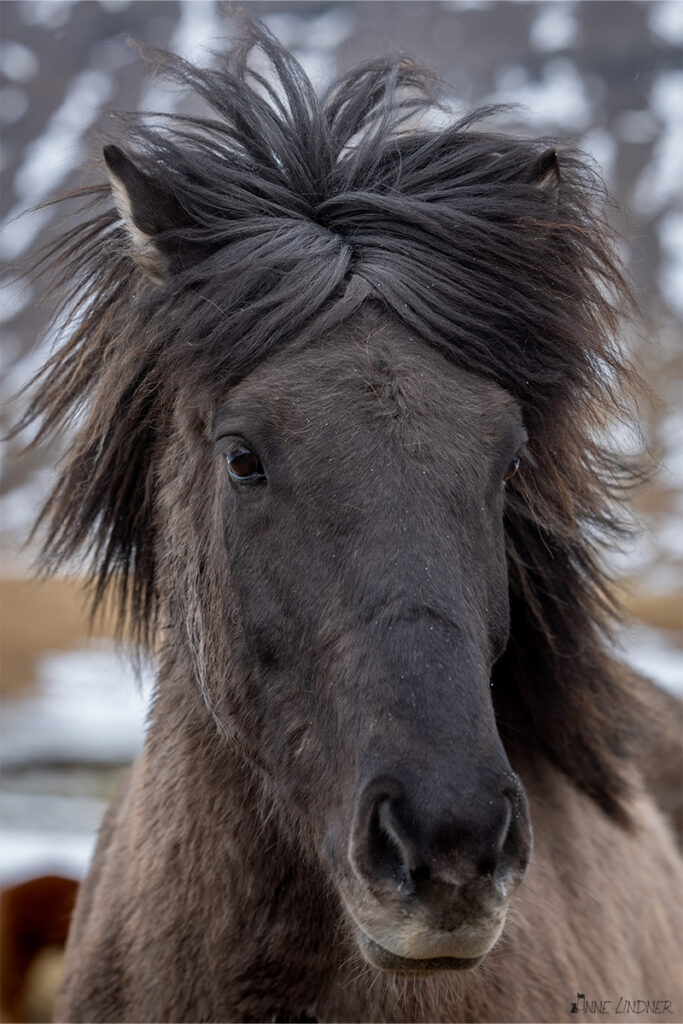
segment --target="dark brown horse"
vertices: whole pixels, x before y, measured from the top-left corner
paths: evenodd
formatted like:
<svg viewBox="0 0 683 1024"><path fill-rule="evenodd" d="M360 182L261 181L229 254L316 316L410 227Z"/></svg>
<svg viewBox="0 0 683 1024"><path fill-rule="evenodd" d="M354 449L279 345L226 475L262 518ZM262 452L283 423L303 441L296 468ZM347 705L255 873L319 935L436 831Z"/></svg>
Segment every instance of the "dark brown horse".
<svg viewBox="0 0 683 1024"><path fill-rule="evenodd" d="M647 791L665 732L655 694L611 657L604 642L612 611L598 545L620 530L616 506L628 481L627 468L602 443L630 378L616 340L628 297L600 211L600 186L579 154L485 130L482 112L442 129L427 127L437 82L409 59L378 60L350 72L320 101L293 58L254 27L218 70L204 72L167 55L165 67L209 104L207 116L128 121L125 147L104 149L111 184L87 192L105 208L77 225L45 257L72 312L65 343L43 370L28 417L40 419L44 437L79 415L73 445L43 516L47 568L87 551L97 604L113 587L140 641L158 643L159 675L145 750L107 815L73 923L59 1013L68 1021L559 1021L599 1001L622 1020L627 1001L651 1003L636 1019L681 1019L677 939L680 868L669 827ZM254 45L270 63L271 75L248 68Z"/></svg>

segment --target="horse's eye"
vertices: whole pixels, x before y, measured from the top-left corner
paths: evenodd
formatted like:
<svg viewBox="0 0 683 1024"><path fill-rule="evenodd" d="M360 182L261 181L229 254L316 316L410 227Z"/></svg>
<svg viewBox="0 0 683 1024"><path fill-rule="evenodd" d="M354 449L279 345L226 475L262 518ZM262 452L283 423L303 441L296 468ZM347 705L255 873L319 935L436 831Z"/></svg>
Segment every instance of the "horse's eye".
<svg viewBox="0 0 683 1024"><path fill-rule="evenodd" d="M504 480L507 481L514 476L518 469L520 462L519 456L516 456L509 464L505 472L504 476Z"/></svg>
<svg viewBox="0 0 683 1024"><path fill-rule="evenodd" d="M230 476L235 480L241 482L253 482L265 480L265 474L258 456L245 445L240 445L227 454L227 465Z"/></svg>

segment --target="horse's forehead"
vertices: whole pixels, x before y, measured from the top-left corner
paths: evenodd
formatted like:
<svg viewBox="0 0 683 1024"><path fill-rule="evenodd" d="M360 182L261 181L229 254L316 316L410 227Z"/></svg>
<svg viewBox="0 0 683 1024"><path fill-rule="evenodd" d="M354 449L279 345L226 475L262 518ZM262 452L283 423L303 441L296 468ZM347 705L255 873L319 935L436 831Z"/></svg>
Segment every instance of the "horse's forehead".
<svg viewBox="0 0 683 1024"><path fill-rule="evenodd" d="M281 352L241 382L226 397L226 405L247 415L253 412L264 413L277 431L285 435L354 429L354 425L404 427L408 430L427 430L447 424L480 434L483 440L500 432L507 422L520 419L516 402L497 385L465 370L445 358L425 343L406 335L385 330L336 339L298 352Z"/></svg>

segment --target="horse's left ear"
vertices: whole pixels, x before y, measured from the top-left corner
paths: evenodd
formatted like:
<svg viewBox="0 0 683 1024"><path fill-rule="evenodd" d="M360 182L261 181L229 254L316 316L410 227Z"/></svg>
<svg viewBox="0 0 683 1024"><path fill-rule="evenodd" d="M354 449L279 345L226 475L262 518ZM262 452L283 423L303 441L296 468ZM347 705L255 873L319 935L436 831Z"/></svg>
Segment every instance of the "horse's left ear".
<svg viewBox="0 0 683 1024"><path fill-rule="evenodd" d="M130 157L115 145L106 145L103 152L110 179L114 201L123 221L132 245L132 256L144 272L157 283L163 283L173 269L167 233L188 221L175 197L158 181L139 169Z"/></svg>
<svg viewBox="0 0 683 1024"><path fill-rule="evenodd" d="M556 193L560 184L560 167L558 157L555 149L549 149L540 155L532 164L529 175L529 181L538 188L549 193Z"/></svg>

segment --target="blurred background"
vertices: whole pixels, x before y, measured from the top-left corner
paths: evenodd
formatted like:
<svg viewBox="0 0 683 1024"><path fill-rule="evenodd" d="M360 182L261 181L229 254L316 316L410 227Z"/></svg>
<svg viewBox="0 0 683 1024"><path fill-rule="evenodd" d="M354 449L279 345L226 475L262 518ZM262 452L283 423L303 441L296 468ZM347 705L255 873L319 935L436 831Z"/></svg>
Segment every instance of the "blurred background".
<svg viewBox="0 0 683 1024"><path fill-rule="evenodd" d="M618 639L629 660L669 689L683 690L681 619L683 568L683 429L681 324L683 320L683 213L680 189L683 167L683 2L448 0L441 2L272 2L244 3L297 55L317 86L324 87L340 68L384 50L405 49L431 63L453 86L461 110L490 100L523 104L526 131L576 140L598 164L620 208L613 213L645 318L644 330L625 340L657 399L641 412L649 445L662 461L657 479L637 496L640 536L623 554L611 556L631 619ZM1 554L0 607L2 628L0 730L2 761L0 884L4 889L1 992L3 1020L46 1020L60 964L59 951L76 883L86 871L100 818L119 776L141 746L153 666L137 682L125 654L114 647L106 619L89 639L76 575L38 584L31 579L32 545L21 547L52 478L59 452L44 450L19 458L22 438L6 445L0 471ZM15 394L44 359L51 343L48 308L22 276L20 263L33 246L58 230L64 214L58 210L19 216L50 194L101 178L100 155L110 109L180 109L186 100L154 77L130 39L209 62L233 30L214 0L4 0L0 5L0 67L2 270L0 311L4 397ZM23 404L18 400L3 404L2 433L15 421Z"/></svg>

